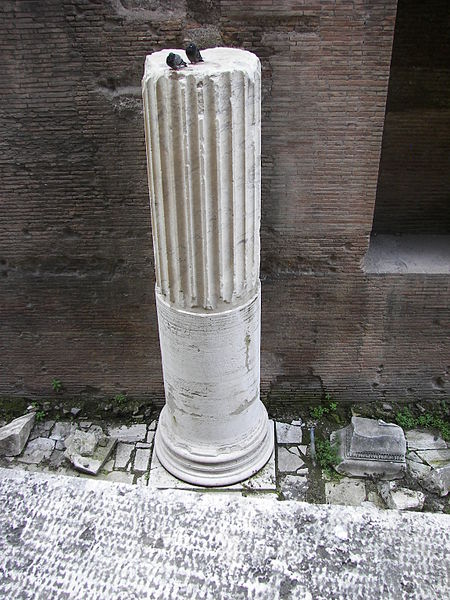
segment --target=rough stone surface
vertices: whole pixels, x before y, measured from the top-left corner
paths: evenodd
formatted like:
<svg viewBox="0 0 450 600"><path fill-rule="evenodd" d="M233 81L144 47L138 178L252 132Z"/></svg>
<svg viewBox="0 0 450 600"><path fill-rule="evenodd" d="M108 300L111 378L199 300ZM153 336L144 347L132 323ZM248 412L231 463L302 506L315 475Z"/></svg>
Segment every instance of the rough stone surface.
<svg viewBox="0 0 450 600"><path fill-rule="evenodd" d="M344 478L337 482L331 481L325 483L325 492L326 502L329 504L335 504L351 506L359 506L366 500L366 494L365 483L362 481L358 481L348 478Z"/></svg>
<svg viewBox="0 0 450 600"><path fill-rule="evenodd" d="M285 500L305 500L306 498L307 487L308 485L307 477L303 476L285 475L280 478L280 486L282 494Z"/></svg>
<svg viewBox="0 0 450 600"><path fill-rule="evenodd" d="M353 416L350 425L331 434L331 443L337 445L340 462L335 468L339 473L357 477L364 477L374 475L387 480L403 477L406 469L405 457L406 453L406 443L403 429L397 425L379 420Z"/></svg>
<svg viewBox="0 0 450 600"><path fill-rule="evenodd" d="M52 430L51 431L50 438L56 441L63 441L71 434L75 431L76 425L73 423L61 421L62 422L56 422Z"/></svg>
<svg viewBox="0 0 450 600"><path fill-rule="evenodd" d="M295 472L304 466L304 462L300 455L299 449L295 447L286 448L282 447L278 448L277 457L277 466L279 471L283 473L290 472Z"/></svg>
<svg viewBox="0 0 450 600"><path fill-rule="evenodd" d="M6 598L33 598L50 597L54 600L78 600L86 597L107 600L129 598L171 600L175 598L186 599L281 600L288 597L297 600L336 600L377 598L415 600L449 597L448 565L445 559L450 541L450 516L370 510L351 507L321 506L248 497L235 497L178 491L154 492L148 489L98 481L44 476L38 474L0 470L0 551L3 563L8 565L0 579L0 596Z"/></svg>
<svg viewBox="0 0 450 600"><path fill-rule="evenodd" d="M380 482L378 485L378 490L381 496L389 508L400 510L421 510L424 504L425 496L423 492L400 487L394 482Z"/></svg>
<svg viewBox="0 0 450 600"><path fill-rule="evenodd" d="M139 472L146 472L149 466L151 450L147 449L143 449L137 448L135 456L133 466L133 470Z"/></svg>
<svg viewBox="0 0 450 600"><path fill-rule="evenodd" d="M424 487L434 492L439 494L444 497L448 495L450 488L450 463L432 470L424 481Z"/></svg>
<svg viewBox="0 0 450 600"><path fill-rule="evenodd" d="M450 464L450 447L449 449L435 450L429 450L417 451L417 455L424 461L432 467L437 468Z"/></svg>
<svg viewBox="0 0 450 600"><path fill-rule="evenodd" d="M55 447L55 441L44 437L38 437L28 442L22 455L17 458L18 461L25 463L39 464L42 460L50 458L51 455Z"/></svg>
<svg viewBox="0 0 450 600"><path fill-rule="evenodd" d="M116 450L116 453L114 466L118 469L125 469L130 461L131 457L134 447L132 444L127 444L122 442L118 442Z"/></svg>
<svg viewBox="0 0 450 600"><path fill-rule="evenodd" d="M301 427L302 423L301 421L293 421L290 423L286 423L276 422L276 435L277 443L282 444L301 444L302 440L302 431Z"/></svg>
<svg viewBox="0 0 450 600"><path fill-rule="evenodd" d="M134 424L129 426L125 425L110 427L108 428L108 432L111 437L115 437L119 442L129 443L141 441L145 441L147 432L147 428L146 424Z"/></svg>
<svg viewBox="0 0 450 600"><path fill-rule="evenodd" d="M405 433L407 444L408 450L419 450L440 449L447 448L446 442L439 436L426 431L414 430L410 430Z"/></svg>
<svg viewBox="0 0 450 600"><path fill-rule="evenodd" d="M0 455L7 456L18 456L22 451L27 441L34 424L35 418L35 413L33 412L15 419L6 425L0 428Z"/></svg>

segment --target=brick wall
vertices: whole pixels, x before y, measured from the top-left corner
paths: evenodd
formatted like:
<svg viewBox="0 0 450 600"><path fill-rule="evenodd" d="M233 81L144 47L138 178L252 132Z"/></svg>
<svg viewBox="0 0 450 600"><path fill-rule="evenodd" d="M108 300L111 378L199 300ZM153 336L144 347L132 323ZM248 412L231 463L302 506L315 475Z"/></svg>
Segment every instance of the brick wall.
<svg viewBox="0 0 450 600"><path fill-rule="evenodd" d="M262 374L263 391L280 400L330 392L340 399L377 399L393 395L441 397L446 388L444 292L448 292L448 277L368 277L360 268L372 226L396 6L395 0L305 0L244 2L219 0L161 2L137 0L67 0L3 1L0 6L1 30L0 45L5 69L0 104L1 131L1 197L4 218L0 222L1 339L0 394L45 398L53 376L64 381L66 396L82 394L103 399L118 392L162 402L163 392L153 290L154 282L140 87L145 54L162 48L183 46L189 38L206 47L221 44L247 48L260 56L263 67L263 198L262 249L263 315Z"/></svg>

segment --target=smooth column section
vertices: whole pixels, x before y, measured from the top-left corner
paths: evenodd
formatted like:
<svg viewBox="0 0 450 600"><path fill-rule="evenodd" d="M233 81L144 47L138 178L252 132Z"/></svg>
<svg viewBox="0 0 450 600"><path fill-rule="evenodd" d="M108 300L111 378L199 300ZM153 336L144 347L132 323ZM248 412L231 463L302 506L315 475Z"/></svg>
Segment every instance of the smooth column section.
<svg viewBox="0 0 450 600"><path fill-rule="evenodd" d="M183 50L166 50L147 56L143 81L143 98L156 277L157 308L166 400L155 437L155 450L163 466L180 479L199 485L220 486L244 480L264 466L273 451L273 435L265 409L259 398L260 360L260 285L259 281L260 171L260 62L252 53L236 49L216 48L202 51L204 62L176 71L171 70L165 63L168 52L176 52L188 63Z"/></svg>

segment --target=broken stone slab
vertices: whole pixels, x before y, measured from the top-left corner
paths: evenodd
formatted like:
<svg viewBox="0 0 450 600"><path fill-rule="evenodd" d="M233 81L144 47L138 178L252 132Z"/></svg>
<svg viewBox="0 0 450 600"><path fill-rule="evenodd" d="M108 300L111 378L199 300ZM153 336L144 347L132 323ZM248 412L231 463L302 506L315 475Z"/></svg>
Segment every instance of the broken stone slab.
<svg viewBox="0 0 450 600"><path fill-rule="evenodd" d="M146 424L133 424L129 426L126 425L110 427L108 430L108 432L111 437L115 437L118 441L126 443L138 442L142 442L146 441L147 429Z"/></svg>
<svg viewBox="0 0 450 600"><path fill-rule="evenodd" d="M450 449L445 449L430 450L416 451L417 455L425 462L432 467L437 469L444 466L450 462Z"/></svg>
<svg viewBox="0 0 450 600"><path fill-rule="evenodd" d="M424 482L424 487L429 490L439 494L442 497L447 496L450 490L450 463L440 467L432 470L428 477Z"/></svg>
<svg viewBox="0 0 450 600"><path fill-rule="evenodd" d="M360 506L366 499L366 492L365 483L362 481L356 481L349 478L344 478L338 482L325 482L325 496L327 504L334 504L354 506Z"/></svg>
<svg viewBox="0 0 450 600"><path fill-rule="evenodd" d="M408 470L412 478L417 481L422 486L428 479L432 471L431 467L425 464L417 462L413 460L408 459L407 462Z"/></svg>
<svg viewBox="0 0 450 600"><path fill-rule="evenodd" d="M378 485L378 491L388 507L392 509L401 510L422 510L425 499L425 494L422 492L405 488L398 487L395 482L380 482Z"/></svg>
<svg viewBox="0 0 450 600"><path fill-rule="evenodd" d="M35 413L33 412L15 419L8 424L0 428L0 455L7 456L17 456L22 452L29 437L35 421Z"/></svg>
<svg viewBox="0 0 450 600"><path fill-rule="evenodd" d="M302 421L300 420L289 423L276 422L276 432L277 442L280 444L300 444L302 441L302 428L301 430Z"/></svg>
<svg viewBox="0 0 450 600"><path fill-rule="evenodd" d="M414 430L410 430L406 432L407 445L409 450L424 450L443 449L447 448L447 444L442 438L427 431Z"/></svg>
<svg viewBox="0 0 450 600"><path fill-rule="evenodd" d="M278 470L283 473L288 472L295 472L299 469L304 466L304 462L301 457L298 448L294 447L288 449L282 447L278 449Z"/></svg>
<svg viewBox="0 0 450 600"><path fill-rule="evenodd" d="M376 476L381 479L386 480L398 479L404 476L406 469L406 442L403 430L397 425L379 420L353 416L351 424L331 434L330 438L332 445L337 448L338 456L341 462L334 468L339 473L354 477L365 477Z"/></svg>
<svg viewBox="0 0 450 600"><path fill-rule="evenodd" d="M77 430L66 438L65 442L66 448L64 455L73 465L76 469L84 473L96 475L107 461L117 442L117 438L110 438L103 435L101 428L96 427L87 432L81 430Z"/></svg>
<svg viewBox="0 0 450 600"><path fill-rule="evenodd" d="M28 442L21 456L19 456L17 460L23 463L32 464L39 464L44 460L49 459L55 447L55 441L45 437L38 437Z"/></svg>

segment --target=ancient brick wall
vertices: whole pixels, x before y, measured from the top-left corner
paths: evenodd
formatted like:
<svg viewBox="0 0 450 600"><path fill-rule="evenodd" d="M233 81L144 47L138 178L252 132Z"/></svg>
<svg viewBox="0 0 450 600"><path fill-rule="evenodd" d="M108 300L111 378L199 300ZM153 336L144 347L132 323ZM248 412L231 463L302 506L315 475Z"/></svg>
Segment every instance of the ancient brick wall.
<svg viewBox="0 0 450 600"><path fill-rule="evenodd" d="M360 269L372 226L396 6L395 0L231 1L58 0L22 1L4 0L0 5L3 82L0 100L1 137L0 312L2 355L0 362L0 394L46 398L53 376L64 381L66 396L82 394L106 398L119 392L162 402L163 392L153 287L154 282L140 86L145 54L162 48L183 46L191 38L202 46L229 45L252 49L261 59L263 67L263 198L262 247L263 315L262 390L281 400L331 392L339 399L365 400L387 397L441 397L447 383L445 348L445 292L448 298L448 277L368 276Z"/></svg>

